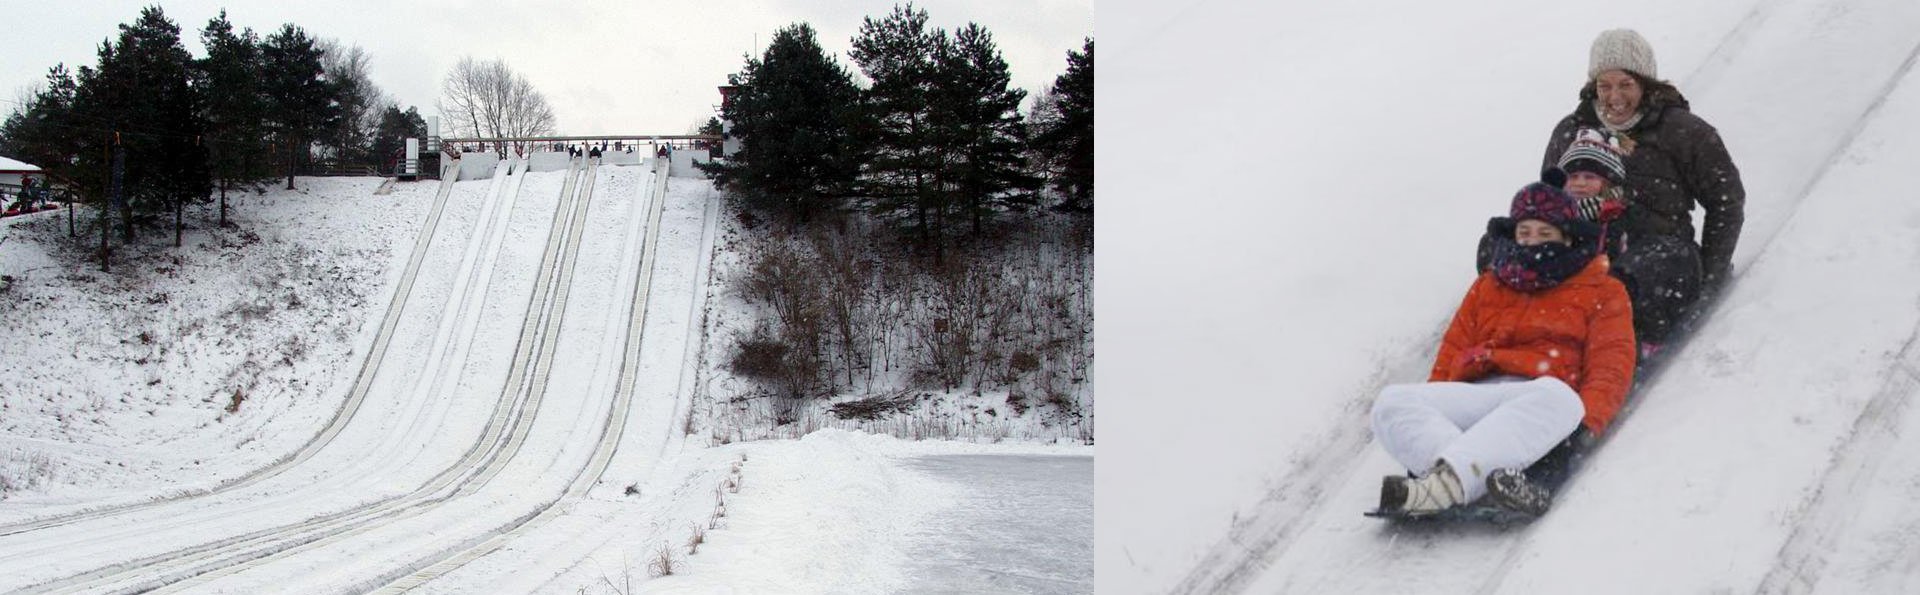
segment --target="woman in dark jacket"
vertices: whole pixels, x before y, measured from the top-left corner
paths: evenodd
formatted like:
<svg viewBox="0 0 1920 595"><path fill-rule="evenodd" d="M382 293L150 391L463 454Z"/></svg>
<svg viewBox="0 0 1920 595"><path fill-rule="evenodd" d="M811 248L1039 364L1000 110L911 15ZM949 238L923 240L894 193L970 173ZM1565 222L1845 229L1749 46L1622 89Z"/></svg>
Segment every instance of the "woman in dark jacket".
<svg viewBox="0 0 1920 595"><path fill-rule="evenodd" d="M1588 83L1580 90L1578 107L1556 125L1547 146L1543 166L1555 166L1582 128L1606 129L1618 139L1625 166L1627 209L1619 224L1624 232L1620 258L1614 264L1632 297L1635 329L1645 357L1659 350L1685 311L1704 295L1715 294L1727 278L1743 221L1744 191L1740 176L1715 128L1690 112L1688 102L1672 84L1659 80L1652 50L1644 38L1630 29L1603 31L1592 44ZM1705 209L1704 229L1697 242L1690 214L1696 204Z"/></svg>

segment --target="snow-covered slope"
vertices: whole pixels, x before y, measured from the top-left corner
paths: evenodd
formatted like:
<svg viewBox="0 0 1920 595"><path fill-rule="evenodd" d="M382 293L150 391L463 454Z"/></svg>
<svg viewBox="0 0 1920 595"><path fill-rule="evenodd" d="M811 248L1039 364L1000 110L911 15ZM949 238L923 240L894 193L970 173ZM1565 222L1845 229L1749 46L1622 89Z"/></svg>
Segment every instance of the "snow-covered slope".
<svg viewBox="0 0 1920 595"><path fill-rule="evenodd" d="M608 165L529 173L516 160L470 182L401 184L393 195L370 195L379 180L301 180L305 190L236 198L236 229L189 230L186 251L159 247L116 262L122 273L94 278L67 254L84 254L84 240L66 240L55 213L8 220L0 272L12 278L0 343L40 363L0 382L0 590L259 592L268 591L599 592L732 590L813 593L918 591L956 576L998 580L916 552L953 552L971 537L936 522L972 502L1002 502L1008 495L929 468L923 457L952 454L1048 455L1008 458L1065 502L1044 525L1007 521L992 533L1043 532L1049 546L1019 566L1064 591L1091 589L1091 497L1085 478L1045 472L1053 464L1089 469L1092 447L908 442L831 430L802 439L706 447L689 413L721 196L705 179L669 179L656 168ZM680 570L651 581L648 560L665 554ZM697 555L687 544L695 529L706 534ZM969 548L994 548L991 540L974 537Z"/></svg>
<svg viewBox="0 0 1920 595"><path fill-rule="evenodd" d="M1102 591L1401 592L1904 592L1916 588L1914 515L1905 511L1919 466L1899 454L1916 373L1915 323L1920 317L1920 213L1900 191L1899 169L1920 156L1908 133L1920 113L1920 85L1910 73L1920 44L1920 5L1888 0L1770 0L1702 6L1496 2L1469 7L1405 2L1356 6L1168 7L1162 18L1109 22L1102 95L1110 109L1158 116L1102 135L1103 148L1137 147L1177 130L1219 130L1230 150L1179 178L1127 163L1151 153L1102 150L1102 184L1180 206L1133 204L1102 211L1103 257L1129 265L1102 272L1102 331L1106 358L1108 462L1100 467L1097 567ZM1742 172L1749 199L1735 282L1716 313L1545 520L1514 532L1404 530L1359 516L1377 497L1378 477L1397 471L1365 436L1364 413L1381 383L1419 381L1437 333L1469 281L1472 238L1536 170L1549 128L1574 102L1594 33L1617 26L1635 27L1653 41L1661 69L1722 134ZM1175 89L1206 88L1212 112L1173 111Z"/></svg>

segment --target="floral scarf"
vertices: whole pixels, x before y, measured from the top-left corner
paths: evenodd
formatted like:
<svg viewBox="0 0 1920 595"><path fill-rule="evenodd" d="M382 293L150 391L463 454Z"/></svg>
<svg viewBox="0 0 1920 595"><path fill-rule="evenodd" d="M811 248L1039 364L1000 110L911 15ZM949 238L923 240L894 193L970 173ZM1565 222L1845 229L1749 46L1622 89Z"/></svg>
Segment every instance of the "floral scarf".
<svg viewBox="0 0 1920 595"><path fill-rule="evenodd" d="M1579 272L1598 254L1598 243L1588 236L1593 230L1572 228L1591 227L1589 222L1569 222L1565 231L1571 243L1548 243L1531 246L1520 245L1513 237L1514 220L1497 216L1488 224L1492 239L1491 272L1500 283L1512 289L1523 292L1535 292L1555 287Z"/></svg>

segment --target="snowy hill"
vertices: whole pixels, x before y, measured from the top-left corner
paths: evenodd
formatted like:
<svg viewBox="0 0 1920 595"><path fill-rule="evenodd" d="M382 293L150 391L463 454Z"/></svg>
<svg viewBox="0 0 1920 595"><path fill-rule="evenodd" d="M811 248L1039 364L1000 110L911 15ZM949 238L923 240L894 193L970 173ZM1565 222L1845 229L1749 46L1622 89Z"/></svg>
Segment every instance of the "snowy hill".
<svg viewBox="0 0 1920 595"><path fill-rule="evenodd" d="M95 274L84 260L89 236L66 238L64 211L6 220L3 352L10 371L0 384L0 591L191 590L197 592L613 592L898 592L936 583L974 591L1005 579L973 568L972 559L1012 556L993 565L1053 592L1091 589L1091 447L904 441L831 429L794 440L709 445L705 423L688 412L701 337L721 197L705 179L668 177L656 164L592 166L560 160L500 163L476 180L399 184L391 195L375 195L376 179L300 180L302 190L235 195L234 228L190 229L180 250L156 234L120 251L113 274ZM1048 516L1028 518L990 505L1036 488L1048 495ZM1002 549L982 528L1049 535L1044 550ZM993 482L975 477L981 467L1009 470Z"/></svg>
<svg viewBox="0 0 1920 595"><path fill-rule="evenodd" d="M1920 391L1920 211L1897 178L1920 154L1910 132L1920 121L1920 4L1886 0L1765 0L1683 6L1642 0L1606 4L1491 2L1470 7L1411 2L1331 5L1164 7L1101 23L1110 41L1102 94L1110 110L1156 115L1103 135L1104 147L1159 146L1158 139L1209 130L1227 147L1181 177L1129 163L1153 155L1102 150L1102 184L1155 200L1101 212L1102 236L1152 240L1102 242L1105 261L1130 264L1102 272L1101 336L1131 338L1105 345L1108 451L1098 479L1101 592L1770 592L1890 593L1920 590L1920 517L1909 505L1920 479L1910 398ZM1654 44L1661 71L1723 135L1748 189L1747 222L1734 263L1738 274L1719 307L1544 520L1510 531L1416 531L1360 517L1377 499L1378 477L1398 471L1366 435L1364 415L1381 384L1422 380L1437 337L1469 281L1473 240L1519 186L1533 178L1551 125L1574 105L1594 33L1619 26L1635 27ZM1177 109L1185 89L1206 89L1208 110Z"/></svg>

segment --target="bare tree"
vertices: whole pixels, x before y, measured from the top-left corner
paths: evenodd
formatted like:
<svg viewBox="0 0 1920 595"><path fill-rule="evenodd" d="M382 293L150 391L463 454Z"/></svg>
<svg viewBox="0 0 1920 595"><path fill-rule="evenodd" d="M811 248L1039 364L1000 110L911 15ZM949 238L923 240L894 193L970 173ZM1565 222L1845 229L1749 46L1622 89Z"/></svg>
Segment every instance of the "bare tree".
<svg viewBox="0 0 1920 595"><path fill-rule="evenodd" d="M503 59L482 62L469 57L461 59L443 82L443 96L436 104L455 134L465 136L504 138L534 136L551 134L555 130L556 117L544 96L524 77L511 70ZM514 142L512 146L524 149L526 142ZM506 154L506 145L497 148L503 158Z"/></svg>
<svg viewBox="0 0 1920 595"><path fill-rule="evenodd" d="M335 129L326 133L324 142L332 152L333 158L345 161L362 161L384 157L367 153L384 108L396 103L372 81L369 70L371 55L359 45L346 46L334 39L321 39L316 44L323 52L321 61L328 78L340 84L341 119Z"/></svg>

